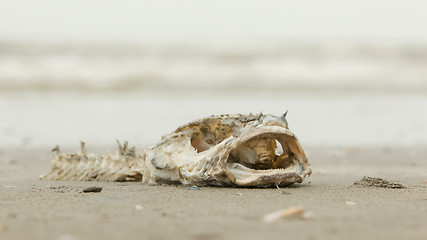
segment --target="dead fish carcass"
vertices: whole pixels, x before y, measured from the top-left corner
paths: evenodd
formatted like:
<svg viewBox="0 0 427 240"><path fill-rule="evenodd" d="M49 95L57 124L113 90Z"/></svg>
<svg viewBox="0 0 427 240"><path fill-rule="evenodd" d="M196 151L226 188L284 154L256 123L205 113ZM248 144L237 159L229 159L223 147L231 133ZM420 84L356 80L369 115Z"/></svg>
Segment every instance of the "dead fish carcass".
<svg viewBox="0 0 427 240"><path fill-rule="evenodd" d="M152 184L165 183L204 186L266 187L279 186L288 186L294 183L300 183L311 174L311 167L302 147L293 133L289 130L286 118L286 113L280 117L262 113L256 115L252 114L246 115L238 114L213 116L192 122L180 127L170 134L163 137L158 144L147 149L138 150L134 147L130 148L126 142L122 146L119 142L119 149L117 154L93 154L87 152L82 141L80 154L66 154L60 151L58 147L53 150L54 154L51 165L51 171L40 178L54 180L89 180L112 181L139 181Z"/></svg>

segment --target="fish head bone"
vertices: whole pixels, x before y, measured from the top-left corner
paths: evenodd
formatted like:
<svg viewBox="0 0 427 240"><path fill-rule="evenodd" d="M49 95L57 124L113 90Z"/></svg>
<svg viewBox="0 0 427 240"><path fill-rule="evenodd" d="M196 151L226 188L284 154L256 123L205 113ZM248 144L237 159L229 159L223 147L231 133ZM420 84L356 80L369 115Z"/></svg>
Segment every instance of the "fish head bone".
<svg viewBox="0 0 427 240"><path fill-rule="evenodd" d="M288 186L294 183L300 183L311 174L310 164L299 141L289 129L285 116L279 117L260 113L255 115L227 115L213 116L184 125L172 133L164 137L159 144L147 152L146 163L147 171L144 175L144 179L151 183L178 183L200 185L254 187Z"/></svg>

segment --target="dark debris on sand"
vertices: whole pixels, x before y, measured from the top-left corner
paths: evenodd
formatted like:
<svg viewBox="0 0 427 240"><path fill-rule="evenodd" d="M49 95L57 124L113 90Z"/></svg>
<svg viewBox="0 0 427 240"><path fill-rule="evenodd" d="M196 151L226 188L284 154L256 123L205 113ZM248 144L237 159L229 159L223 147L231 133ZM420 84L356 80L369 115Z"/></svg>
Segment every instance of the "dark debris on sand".
<svg viewBox="0 0 427 240"><path fill-rule="evenodd" d="M102 187L88 187L90 188L83 189L82 192L85 193L93 193L91 192L95 193L98 193L102 191Z"/></svg>
<svg viewBox="0 0 427 240"><path fill-rule="evenodd" d="M354 185L356 185L372 187L390 188L397 189L406 188L408 187L404 185L399 183L391 183L388 181L380 178L376 178L364 176L360 181L358 181L354 182Z"/></svg>

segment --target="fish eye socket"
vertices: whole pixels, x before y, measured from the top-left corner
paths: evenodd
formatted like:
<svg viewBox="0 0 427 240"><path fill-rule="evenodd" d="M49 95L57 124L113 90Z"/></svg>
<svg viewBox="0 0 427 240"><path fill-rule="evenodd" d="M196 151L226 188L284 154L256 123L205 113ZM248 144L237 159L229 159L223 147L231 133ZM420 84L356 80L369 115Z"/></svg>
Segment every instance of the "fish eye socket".
<svg viewBox="0 0 427 240"><path fill-rule="evenodd" d="M198 153L205 151L216 145L233 135L234 131L230 125L222 124L220 120L213 120L197 126L191 126L186 129L180 130L186 132L189 137L190 135L191 141L191 145L195 148Z"/></svg>
<svg viewBox="0 0 427 240"><path fill-rule="evenodd" d="M195 148L198 153L205 151L211 148L213 145L210 144L206 142L203 136L203 134L196 134L191 140L191 145Z"/></svg>

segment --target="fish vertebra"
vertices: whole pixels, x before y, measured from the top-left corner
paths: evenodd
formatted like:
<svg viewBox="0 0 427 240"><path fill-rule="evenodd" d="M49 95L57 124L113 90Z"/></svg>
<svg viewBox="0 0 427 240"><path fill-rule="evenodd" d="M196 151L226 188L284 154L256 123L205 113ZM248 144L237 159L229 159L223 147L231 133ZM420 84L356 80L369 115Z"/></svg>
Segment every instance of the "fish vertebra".
<svg viewBox="0 0 427 240"><path fill-rule="evenodd" d="M119 142L119 149L116 155L109 154L105 155L87 153L84 142L81 142L81 152L77 154L63 154L57 146L52 150L54 154L51 165L51 171L40 179L63 180L135 181L153 184L161 183L186 184L201 186L226 186L257 187L286 186L296 183L300 183L311 174L310 164L302 148L294 134L288 128L288 124L286 120L286 113L281 117L260 114L256 115L243 115L239 114L214 116L195 121L180 127L169 135L164 136L157 145L143 150L137 151L135 147L129 148L127 141L122 146Z"/></svg>

